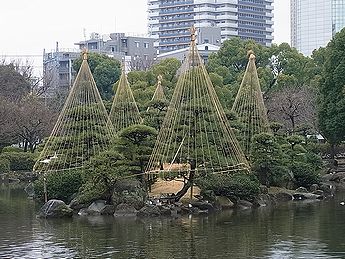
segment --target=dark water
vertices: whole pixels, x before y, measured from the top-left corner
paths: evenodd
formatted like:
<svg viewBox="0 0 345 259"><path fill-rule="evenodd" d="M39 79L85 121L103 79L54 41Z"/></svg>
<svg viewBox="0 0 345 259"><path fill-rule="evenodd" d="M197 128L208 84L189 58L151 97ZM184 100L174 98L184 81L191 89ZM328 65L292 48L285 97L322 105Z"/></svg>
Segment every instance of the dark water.
<svg viewBox="0 0 345 259"><path fill-rule="evenodd" d="M205 216L185 217L175 220L165 218L161 219L115 219L111 217L77 217L65 220L48 220L36 219L35 214L37 209L34 202L26 198L25 193L21 190L1 186L0 191L0 258L155 258L159 259L172 258L301 258L345 258L345 206L340 206L340 201L345 200L345 193L339 193L336 198L321 202L285 204L274 209L266 208L233 212L229 211Z"/></svg>

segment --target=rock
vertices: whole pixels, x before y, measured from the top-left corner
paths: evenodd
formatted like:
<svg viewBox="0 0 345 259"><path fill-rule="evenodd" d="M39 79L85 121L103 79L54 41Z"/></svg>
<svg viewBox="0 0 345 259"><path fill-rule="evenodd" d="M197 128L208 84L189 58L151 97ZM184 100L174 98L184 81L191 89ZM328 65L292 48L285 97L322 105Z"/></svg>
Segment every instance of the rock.
<svg viewBox="0 0 345 259"><path fill-rule="evenodd" d="M332 181L336 181L338 182L343 181L341 180L345 178L345 172L336 172L338 173L333 173L331 178L328 180Z"/></svg>
<svg viewBox="0 0 345 259"><path fill-rule="evenodd" d="M264 185L260 185L260 193L264 194L268 194L268 187Z"/></svg>
<svg viewBox="0 0 345 259"><path fill-rule="evenodd" d="M192 206L197 208L203 211L206 210L210 211L209 212L214 210L214 208L212 204L206 201L197 201L195 202L191 202L191 204Z"/></svg>
<svg viewBox="0 0 345 259"><path fill-rule="evenodd" d="M323 190L316 190L312 192L314 194L324 196L324 194Z"/></svg>
<svg viewBox="0 0 345 259"><path fill-rule="evenodd" d="M216 205L220 207L222 209L229 209L234 207L234 203L227 197L223 196L216 196Z"/></svg>
<svg viewBox="0 0 345 259"><path fill-rule="evenodd" d="M100 214L103 215L113 215L115 211L115 207L112 205L106 205L100 210Z"/></svg>
<svg viewBox="0 0 345 259"><path fill-rule="evenodd" d="M45 203L41 208L39 212L38 217L43 218L52 218L71 217L73 214L73 210L66 205L63 201L59 200L52 199Z"/></svg>
<svg viewBox="0 0 345 259"><path fill-rule="evenodd" d="M293 193L294 200L298 200L313 199L323 199L323 196L314 194L312 193L295 193L294 195Z"/></svg>
<svg viewBox="0 0 345 259"><path fill-rule="evenodd" d="M259 194L255 199L253 202L253 206L256 207L261 207L274 205L276 203L274 197L268 194Z"/></svg>
<svg viewBox="0 0 345 259"><path fill-rule="evenodd" d="M118 205L117 205L115 209L114 216L117 217L133 217L137 216L138 212L133 206L123 203Z"/></svg>
<svg viewBox="0 0 345 259"><path fill-rule="evenodd" d="M144 207L139 210L137 215L140 216L148 217L147 216L153 217L160 216L161 214L161 212L159 208L157 207L159 206L149 205L145 205Z"/></svg>
<svg viewBox="0 0 345 259"><path fill-rule="evenodd" d="M78 199L79 198L75 198L70 202L69 206L70 208L76 211L80 211L83 208L87 208L92 203L91 201L87 203L80 203Z"/></svg>
<svg viewBox="0 0 345 259"><path fill-rule="evenodd" d="M321 176L322 181L330 181L332 179L333 175L333 173L329 173Z"/></svg>
<svg viewBox="0 0 345 259"><path fill-rule="evenodd" d="M323 191L324 195L333 195L335 191L335 189L333 185L331 184L324 183L320 185L319 189Z"/></svg>
<svg viewBox="0 0 345 259"><path fill-rule="evenodd" d="M94 201L87 209L89 215L99 215L99 213L100 215L102 208L103 210L106 205L106 201L102 200L96 200L98 201Z"/></svg>
<svg viewBox="0 0 345 259"><path fill-rule="evenodd" d="M159 206L160 211L161 215L170 216L172 214L171 210L173 209L168 206L162 205L164 206Z"/></svg>
<svg viewBox="0 0 345 259"><path fill-rule="evenodd" d="M88 216L89 215L88 212L87 208L81 208L78 213L79 216Z"/></svg>
<svg viewBox="0 0 345 259"><path fill-rule="evenodd" d="M293 195L289 194L291 193L284 192L281 192L274 194L274 196L277 202L284 202L293 200Z"/></svg>
<svg viewBox="0 0 345 259"><path fill-rule="evenodd" d="M314 192L315 191L319 188L318 184L312 184L310 187L310 192Z"/></svg>
<svg viewBox="0 0 345 259"><path fill-rule="evenodd" d="M308 193L308 190L304 187L298 187L295 191L298 193Z"/></svg>
<svg viewBox="0 0 345 259"><path fill-rule="evenodd" d="M251 208L253 207L253 203L250 202L245 200L238 200L237 204L235 205L238 207L242 209L246 209Z"/></svg>
<svg viewBox="0 0 345 259"><path fill-rule="evenodd" d="M176 208L172 208L174 209L171 209L171 216L176 218L177 216L178 218L178 213L182 211L180 210L179 212Z"/></svg>

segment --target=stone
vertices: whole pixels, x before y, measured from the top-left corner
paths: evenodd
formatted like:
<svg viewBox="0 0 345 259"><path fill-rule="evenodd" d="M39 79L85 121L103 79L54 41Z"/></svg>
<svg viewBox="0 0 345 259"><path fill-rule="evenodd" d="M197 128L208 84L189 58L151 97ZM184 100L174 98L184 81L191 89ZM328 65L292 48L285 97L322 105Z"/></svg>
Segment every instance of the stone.
<svg viewBox="0 0 345 259"><path fill-rule="evenodd" d="M71 217L73 214L73 210L66 205L63 201L59 200L52 199L45 203L41 208L39 212L38 217L43 218L54 218Z"/></svg>
<svg viewBox="0 0 345 259"><path fill-rule="evenodd" d="M214 210L214 208L212 204L206 201L194 201L196 202L191 202L191 204L192 206L197 208L203 211L206 210L210 211L209 212Z"/></svg>
<svg viewBox="0 0 345 259"><path fill-rule="evenodd" d="M106 205L106 201L102 200L96 200L98 201L94 201L87 209L89 215L99 215L101 211Z"/></svg>
<svg viewBox="0 0 345 259"><path fill-rule="evenodd" d="M123 203L118 205L117 205L115 209L114 216L117 217L133 217L137 216L138 212L134 207L128 204Z"/></svg>
<svg viewBox="0 0 345 259"><path fill-rule="evenodd" d="M166 206L162 205L164 206L159 206L160 211L161 215L168 216L170 216L172 214L171 209L169 206Z"/></svg>
<svg viewBox="0 0 345 259"><path fill-rule="evenodd" d="M330 181L332 178L334 173L328 173L326 174L321 176L322 181Z"/></svg>
<svg viewBox="0 0 345 259"><path fill-rule="evenodd" d="M308 190L304 187L298 187L295 191L299 193L308 193Z"/></svg>
<svg viewBox="0 0 345 259"><path fill-rule="evenodd" d="M256 207L263 207L268 206L275 205L275 199L269 194L260 194L254 199L253 204L253 206Z"/></svg>
<svg viewBox="0 0 345 259"><path fill-rule="evenodd" d="M289 194L291 193L284 192L280 192L275 194L274 195L274 196L278 203L279 202L284 202L293 200L293 195Z"/></svg>
<svg viewBox="0 0 345 259"><path fill-rule="evenodd" d="M250 202L245 200L238 200L237 204L235 205L239 208L244 209L252 208L253 207L253 203Z"/></svg>
<svg viewBox="0 0 345 259"><path fill-rule="evenodd" d="M113 215L115 212L115 207L112 205L106 205L100 210L100 214L103 215Z"/></svg>
<svg viewBox="0 0 345 259"><path fill-rule="evenodd" d="M144 207L139 210L137 215L139 216L148 217L146 216L152 217L156 217L161 215L161 212L158 206L150 205L145 205Z"/></svg>
<svg viewBox="0 0 345 259"><path fill-rule="evenodd" d="M325 193L323 194L330 195L334 194L335 190L334 186L332 184L322 183L319 188L321 190Z"/></svg>
<svg viewBox="0 0 345 259"><path fill-rule="evenodd" d="M222 209L228 209L233 208L235 204L227 197L223 196L216 196L216 205L220 207Z"/></svg>
<svg viewBox="0 0 345 259"><path fill-rule="evenodd" d="M338 173L333 173L331 179L330 177L330 181L336 181L338 182L343 181L341 180L345 178L345 172L336 172Z"/></svg>
<svg viewBox="0 0 345 259"><path fill-rule="evenodd" d="M82 208L86 208L93 202L84 203L80 203L78 199L79 198L75 198L70 202L69 206L70 208L76 211L80 211Z"/></svg>
<svg viewBox="0 0 345 259"><path fill-rule="evenodd" d="M324 196L324 194L323 190L318 190L320 189L316 190L313 192L313 194L320 195Z"/></svg>
<svg viewBox="0 0 345 259"><path fill-rule="evenodd" d="M264 194L268 194L268 187L264 185L260 185L260 193Z"/></svg>
<svg viewBox="0 0 345 259"><path fill-rule="evenodd" d="M319 188L318 184L312 184L310 187L310 192L314 192L315 191Z"/></svg>
<svg viewBox="0 0 345 259"><path fill-rule="evenodd" d="M88 216L89 215L88 212L87 208L81 208L78 213L79 216Z"/></svg>
<svg viewBox="0 0 345 259"><path fill-rule="evenodd" d="M299 201L297 200L313 199L323 199L323 196L322 195L318 195L311 193L294 193L293 196L295 198L293 199Z"/></svg>

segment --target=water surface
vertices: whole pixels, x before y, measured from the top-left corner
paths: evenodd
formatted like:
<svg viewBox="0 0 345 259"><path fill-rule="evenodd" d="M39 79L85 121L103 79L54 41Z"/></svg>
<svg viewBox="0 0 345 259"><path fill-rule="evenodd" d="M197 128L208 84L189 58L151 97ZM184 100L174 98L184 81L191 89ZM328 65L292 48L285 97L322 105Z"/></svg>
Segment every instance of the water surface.
<svg viewBox="0 0 345 259"><path fill-rule="evenodd" d="M294 258L345 258L345 206L340 206L340 201L345 200L345 193L338 193L334 199L318 202L293 202L279 206L273 209L265 207L253 210L229 211L201 216L188 216L177 219L166 218L144 219L116 219L112 217L81 217L77 216L71 219L56 219L52 220L36 219L37 206L33 201L27 198L23 190L1 185L0 190L0 258L155 258L159 259L172 258Z"/></svg>

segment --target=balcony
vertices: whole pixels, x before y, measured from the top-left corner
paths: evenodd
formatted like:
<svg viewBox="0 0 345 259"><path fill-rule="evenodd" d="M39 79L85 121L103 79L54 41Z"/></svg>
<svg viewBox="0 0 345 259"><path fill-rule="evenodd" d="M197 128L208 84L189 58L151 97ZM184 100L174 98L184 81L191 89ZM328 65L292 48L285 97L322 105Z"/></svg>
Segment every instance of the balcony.
<svg viewBox="0 0 345 259"><path fill-rule="evenodd" d="M238 11L238 9L234 7L224 6L226 7L220 7L215 10L218 12L232 12L237 13Z"/></svg>
<svg viewBox="0 0 345 259"><path fill-rule="evenodd" d="M170 10L161 10L159 13L160 16L168 15L179 14L189 14L194 11L193 10L192 8L188 8L190 9Z"/></svg>
<svg viewBox="0 0 345 259"><path fill-rule="evenodd" d="M162 3L158 6L161 7L169 7L169 6L173 7L177 6L192 5L194 4L194 2L190 0L186 1L175 1L166 3Z"/></svg>

